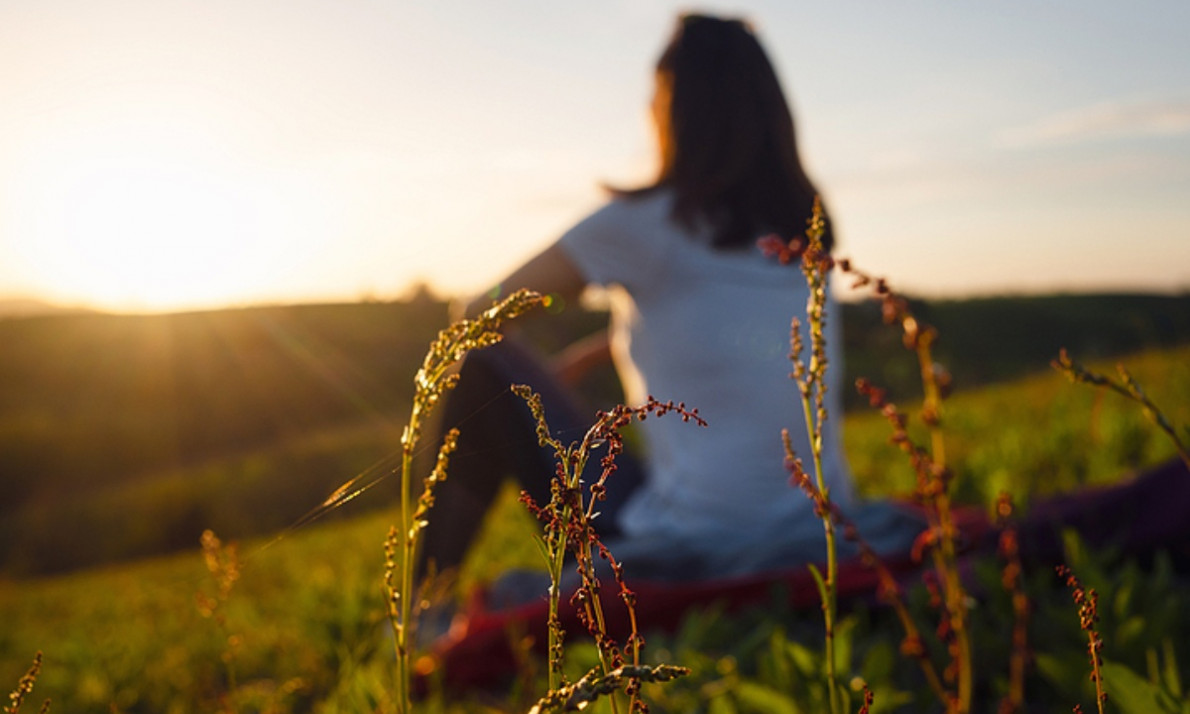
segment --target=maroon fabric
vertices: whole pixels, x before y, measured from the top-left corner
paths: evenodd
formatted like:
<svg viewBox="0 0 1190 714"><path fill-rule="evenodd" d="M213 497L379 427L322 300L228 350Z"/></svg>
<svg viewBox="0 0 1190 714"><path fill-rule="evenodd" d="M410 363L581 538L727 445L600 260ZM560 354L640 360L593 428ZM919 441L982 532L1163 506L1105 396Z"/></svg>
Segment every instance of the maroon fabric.
<svg viewBox="0 0 1190 714"><path fill-rule="evenodd" d="M1017 527L1024 560L1039 564L1058 563L1062 557L1062 530L1075 529L1089 546L1098 548L1111 545L1140 556L1167 549L1179 563L1190 563L1190 474L1180 461L1172 461L1117 486L1084 490L1035 502ZM494 611L484 608L482 592L471 605L463 623L437 644L433 657L449 689L498 685L513 674L516 662L510 642L514 636L531 638L535 651L544 652L547 641L546 622L549 605L544 600L513 609ZM637 581L629 584L637 595L636 618L650 629L675 630L689 611L718 606L727 611L772 603L776 593L783 593L792 608L815 609L819 606L817 589L807 567L750 576L685 583ZM955 519L968 555L993 553L999 536L982 507L966 507L956 510ZM877 583L876 573L855 559L839 564L839 602L874 599ZM622 640L630 630L626 611L616 597L617 587L609 582L603 589L609 635ZM906 554L883 563L903 584L921 578L922 565ZM561 612L563 629L574 636L583 631L572 607L564 601Z"/></svg>
<svg viewBox="0 0 1190 714"><path fill-rule="evenodd" d="M1077 531L1088 546L1097 549L1108 547L1119 548L1125 553L1143 556L1159 550L1167 550L1177 561L1190 563L1190 475L1185 464L1175 459L1120 484L1105 487L1091 488L1042 500L1032 504L1018 529L1023 558L1032 562L1057 563L1063 556L1062 531L1069 529Z"/></svg>
<svg viewBox="0 0 1190 714"><path fill-rule="evenodd" d="M434 657L448 687L461 689L496 685L513 674L516 662L511 645L513 637L531 637L534 650L544 654L548 639L546 625L548 606L544 594L541 601L508 610L490 611L484 607L482 592L471 605L463 623L438 643ZM651 629L674 631L689 611L718 606L727 611L773 603L776 593L783 593L790 608L816 609L819 602L817 588L807 566L793 569L746 576L694 582L659 582L637 581L628 584L636 595L636 619ZM856 559L839 564L838 593L840 601L875 597L878 575ZM627 612L616 596L619 587L612 581L603 586L605 616L609 635L623 642L630 630ZM973 544L987 541L992 528L982 508L962 508L955 512L956 524L962 534L961 541ZM884 564L895 576L906 580L918 577L921 567L906 554L894 559L884 559ZM563 600L560 614L564 631L576 636L584 630L572 606Z"/></svg>

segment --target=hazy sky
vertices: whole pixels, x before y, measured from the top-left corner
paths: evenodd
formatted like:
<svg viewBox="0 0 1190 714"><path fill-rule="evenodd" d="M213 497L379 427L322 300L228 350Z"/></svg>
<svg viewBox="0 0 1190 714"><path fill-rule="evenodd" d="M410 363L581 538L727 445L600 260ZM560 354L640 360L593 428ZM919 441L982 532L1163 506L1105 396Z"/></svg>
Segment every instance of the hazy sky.
<svg viewBox="0 0 1190 714"><path fill-rule="evenodd" d="M398 295L411 280L425 279L445 291L478 290L544 246L601 200L598 181L630 183L650 176L652 144L645 119L652 65L682 4L658 1L553 2L516 0L352 1L0 0L0 297L30 296L120 310L150 310ZM775 1L695 6L750 16L775 61L793 106L803 156L833 212L844 254L911 292L946 295L1068 289L1190 290L1190 3L1180 0L1123 3L1094 0L1004 0L983 4L884 0L803 3Z"/></svg>

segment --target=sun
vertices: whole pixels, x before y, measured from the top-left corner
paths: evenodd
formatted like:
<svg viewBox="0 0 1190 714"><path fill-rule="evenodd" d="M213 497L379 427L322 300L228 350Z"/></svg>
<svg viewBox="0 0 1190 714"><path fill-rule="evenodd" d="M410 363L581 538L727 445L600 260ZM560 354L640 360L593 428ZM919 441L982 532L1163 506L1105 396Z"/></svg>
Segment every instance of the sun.
<svg viewBox="0 0 1190 714"><path fill-rule="evenodd" d="M74 142L43 154L24 191L28 199L22 209L25 218L24 235L36 237L21 248L36 280L67 299L115 309L164 310L184 306L225 303L261 277L252 275L268 257L262 254L261 215L263 208L260 191L231 165L204 154L193 142L142 135L125 134L95 142Z"/></svg>

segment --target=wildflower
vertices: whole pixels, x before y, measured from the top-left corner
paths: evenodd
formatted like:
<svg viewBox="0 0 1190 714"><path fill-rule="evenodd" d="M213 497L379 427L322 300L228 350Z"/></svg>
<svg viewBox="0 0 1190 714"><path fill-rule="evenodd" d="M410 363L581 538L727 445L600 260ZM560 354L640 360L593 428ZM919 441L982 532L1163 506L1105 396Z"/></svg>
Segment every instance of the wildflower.
<svg viewBox="0 0 1190 714"><path fill-rule="evenodd" d="M802 237L796 237L787 241L774 233L760 238L757 242L757 246L766 257L775 258L783 265L787 265L801 258L807 247L807 241Z"/></svg>
<svg viewBox="0 0 1190 714"><path fill-rule="evenodd" d="M1103 688L1101 651L1104 644L1095 626L1098 619L1098 593L1093 589L1086 589L1068 566L1060 565L1055 568L1056 573L1072 591L1072 597L1078 609L1081 629L1087 633L1088 642L1087 651L1092 668L1090 678L1095 684L1097 704L1100 714L1103 712L1103 703L1107 701L1107 693Z"/></svg>

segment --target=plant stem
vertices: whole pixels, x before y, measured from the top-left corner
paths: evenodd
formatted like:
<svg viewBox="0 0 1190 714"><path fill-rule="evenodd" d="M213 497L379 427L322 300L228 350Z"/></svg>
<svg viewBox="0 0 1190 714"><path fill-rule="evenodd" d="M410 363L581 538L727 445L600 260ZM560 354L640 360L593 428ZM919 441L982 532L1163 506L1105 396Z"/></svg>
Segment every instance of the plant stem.
<svg viewBox="0 0 1190 714"><path fill-rule="evenodd" d="M398 588L390 594L390 618L394 599L397 603L397 614L394 623L397 665L396 700L399 714L410 714L412 707L412 633L414 629L414 571L417 553L418 535L424 526L424 516L432 504L432 485L445 477L446 460L453 447L458 432L449 432L440 450L438 463L426 482L415 511L413 493L413 457L420 437L423 419L457 382L459 375L449 372L469 351L489 346L501 340L500 325L542 302L541 295L525 290L514 293L476 318L453 323L441 331L432 343L414 379L415 391L409 420L402 435L400 502L400 522L396 527L396 543L402 560Z"/></svg>
<svg viewBox="0 0 1190 714"><path fill-rule="evenodd" d="M562 684L562 666L561 651L563 646L559 612L561 582L565 553L564 535L551 535L546 537L553 541L550 546L553 559L550 565L550 574L548 629L549 641L548 686L551 691L558 689Z"/></svg>
<svg viewBox="0 0 1190 714"><path fill-rule="evenodd" d="M1065 348L1061 348L1058 359L1051 361L1052 366L1065 374L1072 382L1082 382L1109 389L1139 404L1145 417L1166 434L1172 441L1181 460L1190 468L1190 449L1182 440L1164 413L1154 404L1131 374L1121 364L1116 366L1122 382L1118 382L1107 376L1087 370L1081 365L1070 358Z"/></svg>
<svg viewBox="0 0 1190 714"><path fill-rule="evenodd" d="M815 511L823 523L827 552L827 572L824 578L812 565L811 571L819 588L824 620L824 649L828 695L832 714L841 714L842 696L839 690L836 656L834 644L837 608L837 547L835 536L833 508L825 481L822 462L823 424L828 418L824 400L826 388L825 375L828 365L825 336L827 275L833 266L833 261L823 248L822 239L825 232L825 221L820 200L816 198L806 234L805 248L801 256L801 271L805 278L808 290L806 313L810 338L810 353L808 362L802 362L801 324L797 318L793 319L791 334L791 358L794 363L794 379L797 384L813 461L815 477L813 495ZM786 439L787 456L793 462L794 456L790 442ZM798 464L798 479L806 475Z"/></svg>
<svg viewBox="0 0 1190 714"><path fill-rule="evenodd" d="M582 703L607 695L612 713L621 709L614 690L622 680L629 695L629 711L637 711L641 681L663 681L652 678L662 671L668 679L688 671L663 665L651 670L639 666L641 641L636 627L635 596L624 583L623 569L599 539L593 525L595 502L605 497L605 481L615 470L615 456L623 451L623 439L619 431L635 417L643 420L648 413L659 416L676 411L683 420L706 425L695 410L687 410L684 404L662 403L650 398L644 406L633 408L620 405L607 412L599 412L596 421L580 442L566 447L550 434L540 396L524 385L513 385L512 390L526 402L535 419L539 446L553 449L558 464L548 505L540 506L524 491L520 498L545 528L543 551L550 578L548 628L548 691L531 712L552 711L583 690ZM593 670L572 686L566 683L562 672L563 646L559 615L562 574L567 550L572 550L581 580L572 602L578 609L579 618L594 639L602 673L598 678ZM593 552L595 547L610 566L632 624L627 646L632 650L632 665L624 665L621 652L608 633ZM584 502L582 476L596 446L605 446L601 475L589 485L590 497Z"/></svg>
<svg viewBox="0 0 1190 714"><path fill-rule="evenodd" d="M953 709L959 714L970 711L972 701L973 673L970 636L966 621L966 592L959 573L955 543L957 532L953 519L947 481L945 438L940 426L942 415L942 399L931 349L934 332L929 329L918 336L916 349L922 380L924 394L923 411L928 417L924 419L928 426L931 438L931 457L933 476L938 482L933 490L933 501L940 531L939 544L941 574L944 585L944 601L955 643L954 659L957 666L957 699Z"/></svg>
<svg viewBox="0 0 1190 714"><path fill-rule="evenodd" d="M401 516L398 531L398 541L402 557L402 565L399 595L399 626L396 632L396 646L398 677L397 701L400 711L405 714L411 711L411 667L408 635L411 616L414 559L412 534L410 528L412 501L412 456L413 446L412 429L407 427L403 440L401 471ZM419 411L415 403L411 416L411 425L419 418Z"/></svg>
<svg viewBox="0 0 1190 714"><path fill-rule="evenodd" d="M834 646L837 606L837 547L828 489L826 489L821 460L821 449L820 426L816 426L810 400L803 396L803 405L815 471L815 483L820 496L819 509L823 511L822 520L826 542L827 560L827 573L820 586L824 624L824 651L829 699L831 712L837 714L842 707L837 686L837 665Z"/></svg>

